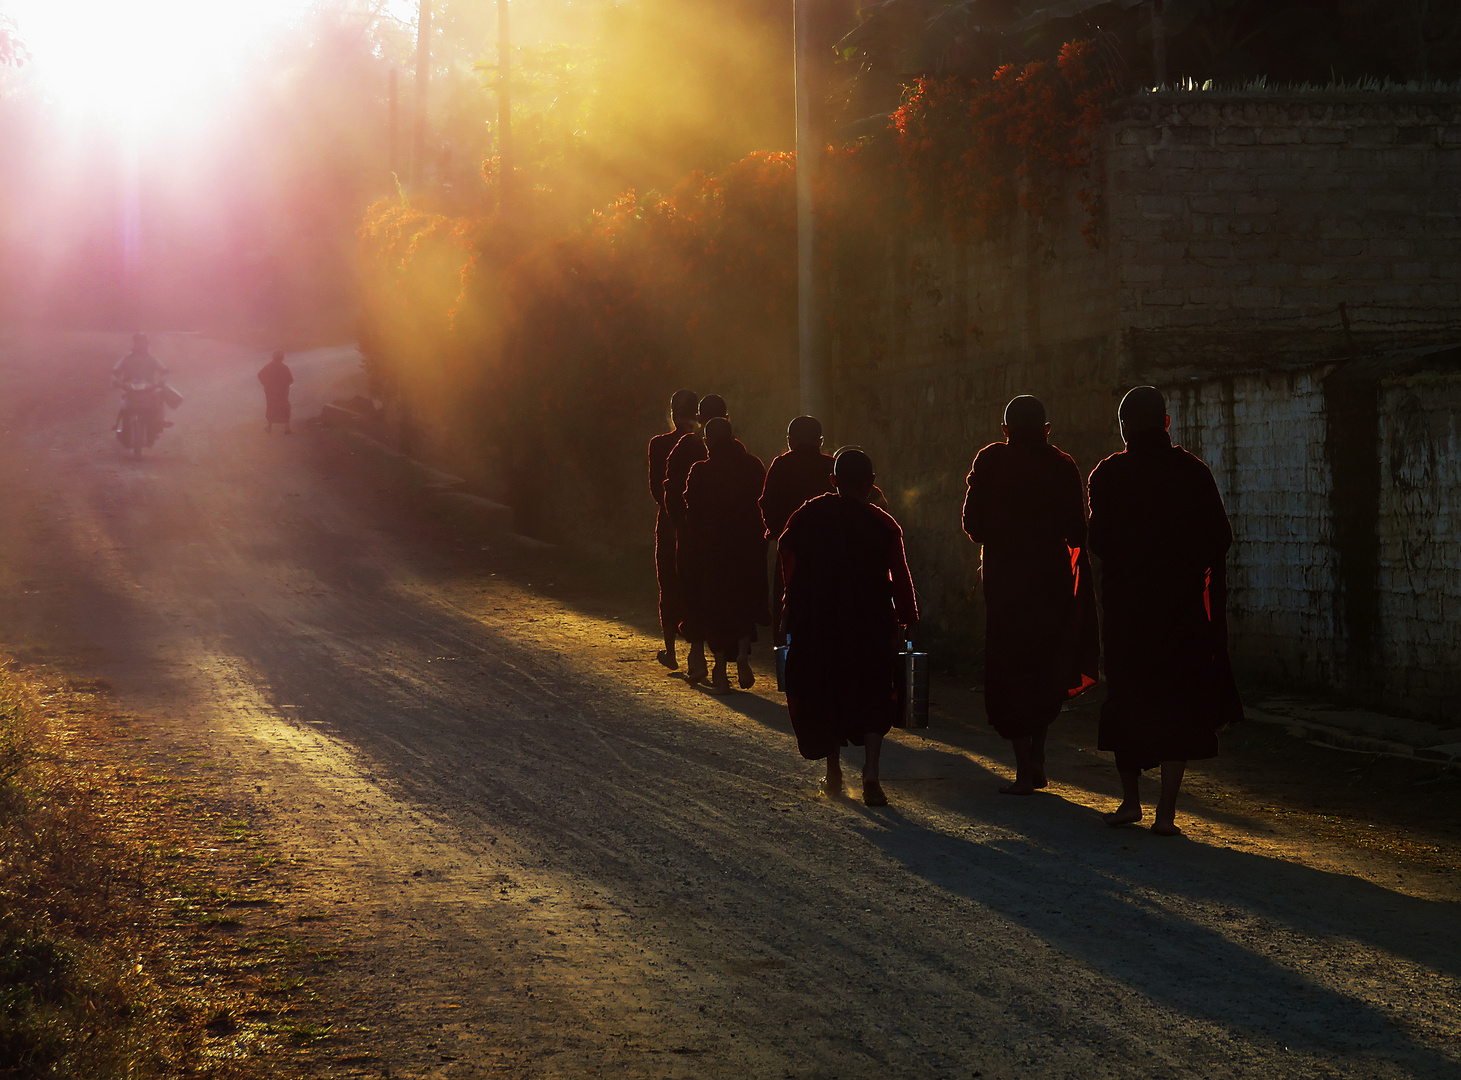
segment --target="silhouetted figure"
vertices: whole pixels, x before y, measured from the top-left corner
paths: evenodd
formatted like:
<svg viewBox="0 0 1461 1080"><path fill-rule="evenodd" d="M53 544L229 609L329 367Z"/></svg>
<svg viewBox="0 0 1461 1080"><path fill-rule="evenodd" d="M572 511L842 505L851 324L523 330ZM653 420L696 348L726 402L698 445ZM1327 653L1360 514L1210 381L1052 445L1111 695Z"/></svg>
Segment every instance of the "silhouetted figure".
<svg viewBox="0 0 1461 1080"><path fill-rule="evenodd" d="M986 604L984 695L988 721L1013 746L1016 764L1016 782L999 789L1004 794L1028 795L1048 785L1044 769L1046 734L1064 702L1097 682L1099 637L1086 543L1085 503L1081 476L1073 459L1046 441L1050 430L1042 403L1027 394L1009 402L1002 427L1007 441L988 445L977 454L969 474L963 512L963 531L982 548L981 578Z"/></svg>
<svg viewBox="0 0 1461 1080"><path fill-rule="evenodd" d="M292 434L291 421L290 388L294 380L292 373L285 364L283 351L275 350L271 359L258 373L258 379L264 388L266 413L266 431L271 432L274 424L284 424L286 434Z"/></svg>
<svg viewBox="0 0 1461 1080"><path fill-rule="evenodd" d="M136 384L160 385L167 374L167 370L156 357L150 354L148 337L141 332L133 334L131 351L118 360L112 370L113 385L121 387ZM146 431L146 446L151 447L164 428L172 425L165 418L163 398L160 393L146 391L135 395L129 392L127 399L143 418ZM117 424L118 439L123 439L122 418L119 414Z"/></svg>
<svg viewBox="0 0 1461 1080"><path fill-rule="evenodd" d="M709 674L704 652L706 633L696 620L696 613L704 608L702 597L704 574L695 538L685 530L687 510L684 498L685 488L691 468L708 456L704 441L699 431L693 428L680 435L667 459L662 503L673 521L676 531L676 568L682 604L681 634L690 645L686 671L687 680L693 684L705 680ZM726 404L719 395L709 394L700 400L697 412L698 422L702 425L712 419L726 416Z"/></svg>
<svg viewBox="0 0 1461 1080"><path fill-rule="evenodd" d="M895 721L900 701L899 624L911 638L919 615L899 526L887 513L868 503L875 484L871 460L861 450L842 450L833 466L837 492L813 499L794 512L779 542L785 626L789 636L786 672L788 706L800 753L807 759L828 759L824 789L831 798L843 793L840 748L847 743L866 746L862 793L867 806L887 805L878 777L881 742Z"/></svg>
<svg viewBox="0 0 1461 1080"><path fill-rule="evenodd" d="M769 467L759 503L767 539L774 542L779 538L792 514L806 501L834 490L832 479L833 457L822 452L823 438L822 424L816 418L804 415L793 419L787 429L788 451L775 458ZM773 590L771 614L774 640L780 645L780 588ZM778 567L772 580L779 581L780 572Z"/></svg>
<svg viewBox="0 0 1461 1080"><path fill-rule="evenodd" d="M747 690L755 683L749 660L756 623L769 624L770 616L767 606L766 539L757 500L764 485L765 469L760 459L748 452L734 435L730 422L724 417L708 420L703 431L709 457L691 468L686 488L687 521L700 554L703 579L698 598L702 608L694 614L715 660L710 682L715 693L729 693L726 665L733 656L736 660L740 687Z"/></svg>
<svg viewBox="0 0 1461 1080"><path fill-rule="evenodd" d="M1103 633L1108 696L1101 715L1098 747L1114 753L1123 788L1123 803L1105 819L1112 827L1142 820L1138 781L1141 770L1161 765L1162 785L1152 830L1161 835L1177 835L1176 803L1187 760L1216 757L1218 728L1242 717L1242 707L1227 652L1225 555L1233 536L1211 471L1202 461L1170 442L1165 400L1154 387L1136 387L1125 396L1118 411L1126 449L1101 461L1089 478L1089 546L1101 560Z"/></svg>
<svg viewBox="0 0 1461 1080"><path fill-rule="evenodd" d="M671 431L654 436L647 447L649 490L658 507L655 528L655 564L659 594L659 614L665 648L656 655L659 663L672 670L677 669L676 641L683 616L683 600L676 568L676 544L674 520L665 506L665 483L669 456L678 440L695 427L698 398L693 390L678 390L670 398Z"/></svg>
<svg viewBox="0 0 1461 1080"><path fill-rule="evenodd" d="M148 337L142 333L135 333L132 339L132 350L118 361L112 370L113 377L118 383L160 381L167 373L162 364L150 353Z"/></svg>

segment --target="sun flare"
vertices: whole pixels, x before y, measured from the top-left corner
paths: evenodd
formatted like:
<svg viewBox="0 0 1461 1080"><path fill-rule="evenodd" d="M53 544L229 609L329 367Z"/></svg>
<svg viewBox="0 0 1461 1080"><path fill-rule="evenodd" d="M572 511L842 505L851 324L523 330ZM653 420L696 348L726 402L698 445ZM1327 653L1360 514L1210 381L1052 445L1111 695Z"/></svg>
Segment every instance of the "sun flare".
<svg viewBox="0 0 1461 1080"><path fill-rule="evenodd" d="M50 98L75 113L92 113L122 125L144 130L202 118L271 32L278 30L306 9L309 0L132 0L12 0L8 5L33 61L33 71Z"/></svg>

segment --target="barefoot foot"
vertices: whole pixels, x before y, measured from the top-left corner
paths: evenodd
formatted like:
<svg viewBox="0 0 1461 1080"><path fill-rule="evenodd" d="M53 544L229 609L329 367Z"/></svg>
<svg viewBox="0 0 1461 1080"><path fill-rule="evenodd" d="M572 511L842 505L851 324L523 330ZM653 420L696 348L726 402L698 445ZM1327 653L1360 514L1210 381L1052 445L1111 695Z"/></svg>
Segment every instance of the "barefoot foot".
<svg viewBox="0 0 1461 1080"><path fill-rule="evenodd" d="M741 689L749 689L754 685L755 677L750 665L749 655L737 658L737 672L738 684Z"/></svg>
<svg viewBox="0 0 1461 1080"><path fill-rule="evenodd" d="M1130 805L1123 803L1116 811L1102 815L1107 826L1114 828L1136 823L1142 819L1143 813L1139 805Z"/></svg>
<svg viewBox="0 0 1461 1080"><path fill-rule="evenodd" d="M886 807L889 803L879 781L869 781L865 780L863 784L863 798L864 804L870 807Z"/></svg>
<svg viewBox="0 0 1461 1080"><path fill-rule="evenodd" d="M1043 789L1048 787L1048 779L1043 771L1036 771L1031 778L1031 786L1035 789Z"/></svg>
<svg viewBox="0 0 1461 1080"><path fill-rule="evenodd" d="M677 670L679 666L676 656L673 652L665 650L660 650L657 655L658 662L669 670Z"/></svg>
<svg viewBox="0 0 1461 1080"><path fill-rule="evenodd" d="M1172 821L1157 821L1151 827L1151 832L1156 835L1166 837L1179 836L1183 835L1183 831Z"/></svg>
<svg viewBox="0 0 1461 1080"><path fill-rule="evenodd" d="M820 792L829 799L840 799L846 796L842 773L833 773L823 778L819 783Z"/></svg>

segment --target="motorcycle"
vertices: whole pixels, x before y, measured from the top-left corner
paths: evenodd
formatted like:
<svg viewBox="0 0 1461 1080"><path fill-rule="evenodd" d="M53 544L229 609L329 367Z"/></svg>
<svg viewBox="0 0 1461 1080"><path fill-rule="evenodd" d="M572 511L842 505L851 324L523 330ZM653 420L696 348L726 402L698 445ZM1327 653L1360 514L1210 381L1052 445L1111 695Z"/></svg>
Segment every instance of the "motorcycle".
<svg viewBox="0 0 1461 1080"><path fill-rule="evenodd" d="M154 380L123 381L119 383L123 393L123 404L116 421L115 432L120 443L131 452L134 458L140 458L144 449L152 447L164 428L172 425L164 419L164 407L177 408L182 402L182 396L165 382Z"/></svg>

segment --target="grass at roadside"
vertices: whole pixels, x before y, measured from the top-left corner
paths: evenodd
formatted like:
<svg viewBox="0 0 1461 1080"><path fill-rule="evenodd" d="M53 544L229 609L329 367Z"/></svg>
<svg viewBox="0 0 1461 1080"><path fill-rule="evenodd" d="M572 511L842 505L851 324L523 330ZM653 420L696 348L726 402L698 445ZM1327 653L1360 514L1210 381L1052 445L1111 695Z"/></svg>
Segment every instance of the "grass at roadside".
<svg viewBox="0 0 1461 1080"><path fill-rule="evenodd" d="M9 664L0 669L0 1076L140 1080L183 1075L224 1079L329 1074L333 1032L327 987L339 951L325 927L301 923L279 861L238 806L224 806L184 774L161 773L131 753L130 720L107 712L104 688Z"/></svg>

